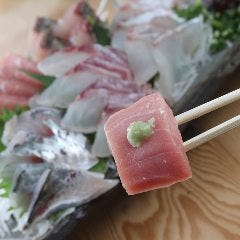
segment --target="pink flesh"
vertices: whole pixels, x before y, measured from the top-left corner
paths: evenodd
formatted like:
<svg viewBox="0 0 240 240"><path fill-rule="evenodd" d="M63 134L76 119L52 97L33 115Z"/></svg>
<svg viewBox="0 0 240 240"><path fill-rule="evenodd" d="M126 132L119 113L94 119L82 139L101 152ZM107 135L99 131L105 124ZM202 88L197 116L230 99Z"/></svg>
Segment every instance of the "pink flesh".
<svg viewBox="0 0 240 240"><path fill-rule="evenodd" d="M54 50L56 49L50 48L46 48L44 45L45 39L48 33L49 32L33 32L31 37L31 41L30 42L28 51L31 56L35 61L39 61L54 53Z"/></svg>
<svg viewBox="0 0 240 240"><path fill-rule="evenodd" d="M1 79L0 77L0 94L6 94L18 96L23 97L30 97L34 95L39 91L37 90L29 84L27 84L21 81L22 80L13 79L7 80L9 79Z"/></svg>
<svg viewBox="0 0 240 240"><path fill-rule="evenodd" d="M17 106L27 106L28 102L28 98L16 96L4 94L0 94L0 111L5 108L10 109L12 109Z"/></svg>
<svg viewBox="0 0 240 240"><path fill-rule="evenodd" d="M144 96L153 92L147 84L140 86L135 82L131 80L124 80L116 78L110 77L102 77L93 84L91 85L79 95L76 99L76 101L83 99L88 98L95 96L102 96L105 100L105 107L102 113L101 121L104 122L108 116L120 110L129 106Z"/></svg>
<svg viewBox="0 0 240 240"><path fill-rule="evenodd" d="M109 145L116 162L117 167L123 186L130 195L148 191L154 189L166 187L178 182L184 181L192 176L191 169L185 152L183 146L183 142L175 119L171 110L159 93L155 93L142 98L131 106L112 115L105 124L105 131ZM135 121L147 121L152 118L155 118L155 126L153 135L148 139L139 147L132 147L127 140L127 129L130 124Z"/></svg>
<svg viewBox="0 0 240 240"><path fill-rule="evenodd" d="M68 9L64 15L58 22L54 29L54 33L57 34L55 35L61 38L66 39L70 38L72 29L78 25L81 25L86 21L76 12L77 8L81 7L82 3L83 4L85 3L81 0L79 1Z"/></svg>
<svg viewBox="0 0 240 240"><path fill-rule="evenodd" d="M68 9L63 16L56 21L56 23L52 24L47 28L38 32L35 28L32 35L31 44L31 55L33 55L35 60L41 60L55 52L62 49L66 47L73 46L78 47L93 43L95 42L95 38L92 32L91 27L84 11L86 7L86 2L82 0L78 0L77 2ZM46 45L46 40L47 42L50 38L50 44Z"/></svg>
<svg viewBox="0 0 240 240"><path fill-rule="evenodd" d="M36 64L26 58L11 54L0 61L0 110L4 108L12 109L17 106L27 106L29 98L39 92L43 87L42 83L26 75L25 73L21 72L21 70L25 70L34 73L39 73L36 68Z"/></svg>
<svg viewBox="0 0 240 240"><path fill-rule="evenodd" d="M2 60L0 64L0 75L2 78L9 79L19 79L26 84L30 84L29 85L37 90L41 90L43 88L43 84L40 82L26 75L25 73L21 72L21 70L25 70L34 73L39 73L39 72L36 67L36 64L26 58L16 55L12 55L14 54L8 56L3 59Z"/></svg>
<svg viewBox="0 0 240 240"><path fill-rule="evenodd" d="M70 48L65 50L66 54L72 53L70 52L73 51L79 51L79 55L84 53L87 57L78 63L71 71L78 71L82 64L88 66L94 70L94 71L98 71L100 74L104 74L109 75L113 77L119 77L124 80L129 79L127 80L133 79L133 74L131 70L125 53L119 50L111 48L112 47L103 47L99 45L95 44L96 45L87 45L83 47L79 48Z"/></svg>

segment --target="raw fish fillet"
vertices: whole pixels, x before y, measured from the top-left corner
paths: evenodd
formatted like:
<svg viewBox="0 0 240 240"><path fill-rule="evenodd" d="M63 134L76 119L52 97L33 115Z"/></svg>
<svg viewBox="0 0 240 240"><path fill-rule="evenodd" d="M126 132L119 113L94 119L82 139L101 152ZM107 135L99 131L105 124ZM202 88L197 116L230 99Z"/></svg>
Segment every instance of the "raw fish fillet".
<svg viewBox="0 0 240 240"><path fill-rule="evenodd" d="M63 108L67 108L72 101L76 100L74 99L91 85L99 81L102 82L119 81L133 81L133 74L131 70L125 53L120 50L115 49L111 47L104 47L98 44L91 44L83 47L75 48L68 48L62 51L57 52L40 62L38 65L39 70L43 73L49 75L53 75L59 77L40 95L35 97L31 102L30 106L38 105L43 106Z"/></svg>
<svg viewBox="0 0 240 240"><path fill-rule="evenodd" d="M123 186L129 195L140 193L159 188L167 187L178 182L184 181L192 176L191 169L183 146L183 142L175 119L171 110L159 93L155 93L144 97L131 106L112 115L105 124L105 131L109 145L116 162L118 172ZM154 133L139 147L134 147L128 142L127 135L127 129L130 124L135 121L147 121L153 117L155 120Z"/></svg>
<svg viewBox="0 0 240 240"><path fill-rule="evenodd" d="M89 18L93 19L93 20L97 19L93 11L85 1L79 0L72 6L68 9L62 18L55 20L43 17L37 19L33 31L32 42L31 46L30 53L34 59L39 60L53 53L54 52L70 46L83 46L87 44L95 42L95 37L92 31L91 26L89 22Z"/></svg>
<svg viewBox="0 0 240 240"><path fill-rule="evenodd" d="M39 81L27 75L27 74L22 71L26 71L39 74L39 72L36 67L36 64L30 60L26 58L12 54L2 59L0 63L0 110L4 108L11 109L17 106L27 106L29 99L34 95L43 89L43 84Z"/></svg>
<svg viewBox="0 0 240 240"><path fill-rule="evenodd" d="M123 73L130 78L133 78L133 74L130 68L125 52L115 49L111 47L104 47L98 44L90 44L80 47L73 47L65 48L64 50L58 51L41 61L37 66L40 71L41 72L46 75L52 75L58 77L62 76L73 68L72 72L78 69L77 65L85 62L86 64L101 68L113 72L117 69L117 72ZM110 67L114 68L109 70Z"/></svg>
<svg viewBox="0 0 240 240"><path fill-rule="evenodd" d="M113 47L126 51L130 65L137 81L141 84L147 82L154 77L153 86L164 98L171 107L175 113L179 113L187 106L193 105L194 99L203 98L199 92L200 89L207 88L211 85L215 84L218 85L221 78L234 71L240 63L240 54L239 50L240 43L239 38L229 41L224 49L214 54L211 51L212 41L214 38L215 31L210 22L214 20L205 20L204 13L194 17L189 20L179 17L175 10L187 8L194 4L195 0L137 0L127 1L119 0L120 5L116 12L112 25L112 39L111 43ZM231 1L207 1L203 1L218 10L221 5L232 6ZM209 84L210 80L213 84Z"/></svg>
<svg viewBox="0 0 240 240"><path fill-rule="evenodd" d="M138 1L130 2L120 7L113 22L113 28L112 46L126 51L131 66L135 75L136 79L140 84L147 82L159 72L160 78L154 82L154 88L158 90L171 107L180 101L184 100L185 94L195 83L199 83L198 75L204 70L200 66L204 65L208 61L212 61L208 51L211 37L211 28L204 22L202 17L198 17L186 22L175 13L173 8L178 2L174 0L153 1L139 0ZM141 49L141 51L136 51L136 49Z"/></svg>

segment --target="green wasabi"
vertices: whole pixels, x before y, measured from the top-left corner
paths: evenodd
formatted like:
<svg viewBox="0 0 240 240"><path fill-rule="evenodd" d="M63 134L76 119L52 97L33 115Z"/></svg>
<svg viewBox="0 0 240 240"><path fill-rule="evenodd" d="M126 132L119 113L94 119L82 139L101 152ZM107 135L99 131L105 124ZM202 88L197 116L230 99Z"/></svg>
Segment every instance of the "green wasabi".
<svg viewBox="0 0 240 240"><path fill-rule="evenodd" d="M142 121L135 121L131 123L127 129L127 138L129 143L134 147L138 147L142 145L144 141L150 137L151 137L154 132L155 124L155 118L152 118L146 122Z"/></svg>

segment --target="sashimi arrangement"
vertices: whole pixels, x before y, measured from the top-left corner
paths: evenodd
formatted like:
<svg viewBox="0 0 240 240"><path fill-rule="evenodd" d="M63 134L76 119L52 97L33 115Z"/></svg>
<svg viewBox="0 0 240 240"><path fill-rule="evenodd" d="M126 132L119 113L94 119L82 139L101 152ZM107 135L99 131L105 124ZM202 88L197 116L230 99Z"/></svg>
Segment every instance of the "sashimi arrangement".
<svg viewBox="0 0 240 240"><path fill-rule="evenodd" d="M217 1L151 0L132 0L119 4L112 22L108 24L103 22L101 14L96 15L90 5L83 0L79 0L69 8L61 19L55 20L44 17L38 18L33 28L32 45L30 49L31 58L9 55L1 61L0 66L1 153L0 172L0 239L39 240L53 236L63 226L69 223L72 216L79 218L84 216L83 206L114 188L119 182L115 165L112 155L120 155L121 161L116 162L119 172L127 180L123 183L130 194L158 187L165 187L191 177L191 170L182 145L182 139L168 104L175 112L179 112L194 95L201 89L204 84L231 72L239 65L240 57L236 51L239 47L239 30L235 25L235 20L238 15L238 1L222 4ZM141 139L132 131L139 124L145 128L144 136L151 142L137 149L133 146L141 146ZM148 159L141 164L146 164L147 171L140 176L134 170L134 158ZM229 26L225 24L218 28L212 22L230 15ZM162 180L158 178L148 181L150 175L157 170L162 174ZM118 133L119 127L128 129L128 140ZM153 131L162 133L163 138L150 141ZM130 112L127 120L120 114L122 109ZM162 118L157 117L156 110L161 105ZM225 33L230 25L234 26L233 33ZM129 175L134 176L135 182L127 181ZM125 151L118 152L117 145L121 145ZM111 150L108 145L107 136L111 143ZM139 178L145 179L143 187ZM116 112L117 119L110 117ZM145 105L146 98L149 105Z"/></svg>
<svg viewBox="0 0 240 240"><path fill-rule="evenodd" d="M121 7L113 21L112 28L113 33L112 40L112 45L117 48L126 51L131 66L135 75L136 79L140 83L146 83L152 78L153 87L164 97L175 112L179 112L198 92L200 87L207 81L213 78L217 79L225 74L234 70L239 63L239 38L240 34L239 29L239 2L237 1L177 0L162 1L154 0L147 1L143 0L139 1L129 1ZM141 51L136 51L136 49L141 49Z"/></svg>

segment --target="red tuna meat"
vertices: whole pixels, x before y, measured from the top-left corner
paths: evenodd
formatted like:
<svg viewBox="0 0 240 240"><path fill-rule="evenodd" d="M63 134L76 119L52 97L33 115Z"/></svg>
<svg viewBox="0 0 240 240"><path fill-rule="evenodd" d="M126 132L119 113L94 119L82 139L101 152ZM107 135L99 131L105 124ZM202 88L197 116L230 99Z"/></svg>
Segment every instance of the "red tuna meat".
<svg viewBox="0 0 240 240"><path fill-rule="evenodd" d="M105 124L105 131L110 148L116 163L118 172L123 186L129 195L131 195L159 188L167 187L175 183L183 181L191 177L192 175L191 170L183 145L182 138L172 111L163 98L157 93L155 93L144 97L131 106L112 115ZM153 134L139 147L134 147L128 142L127 135L127 129L132 122L137 121L147 121L152 118L155 118L155 125Z"/></svg>

